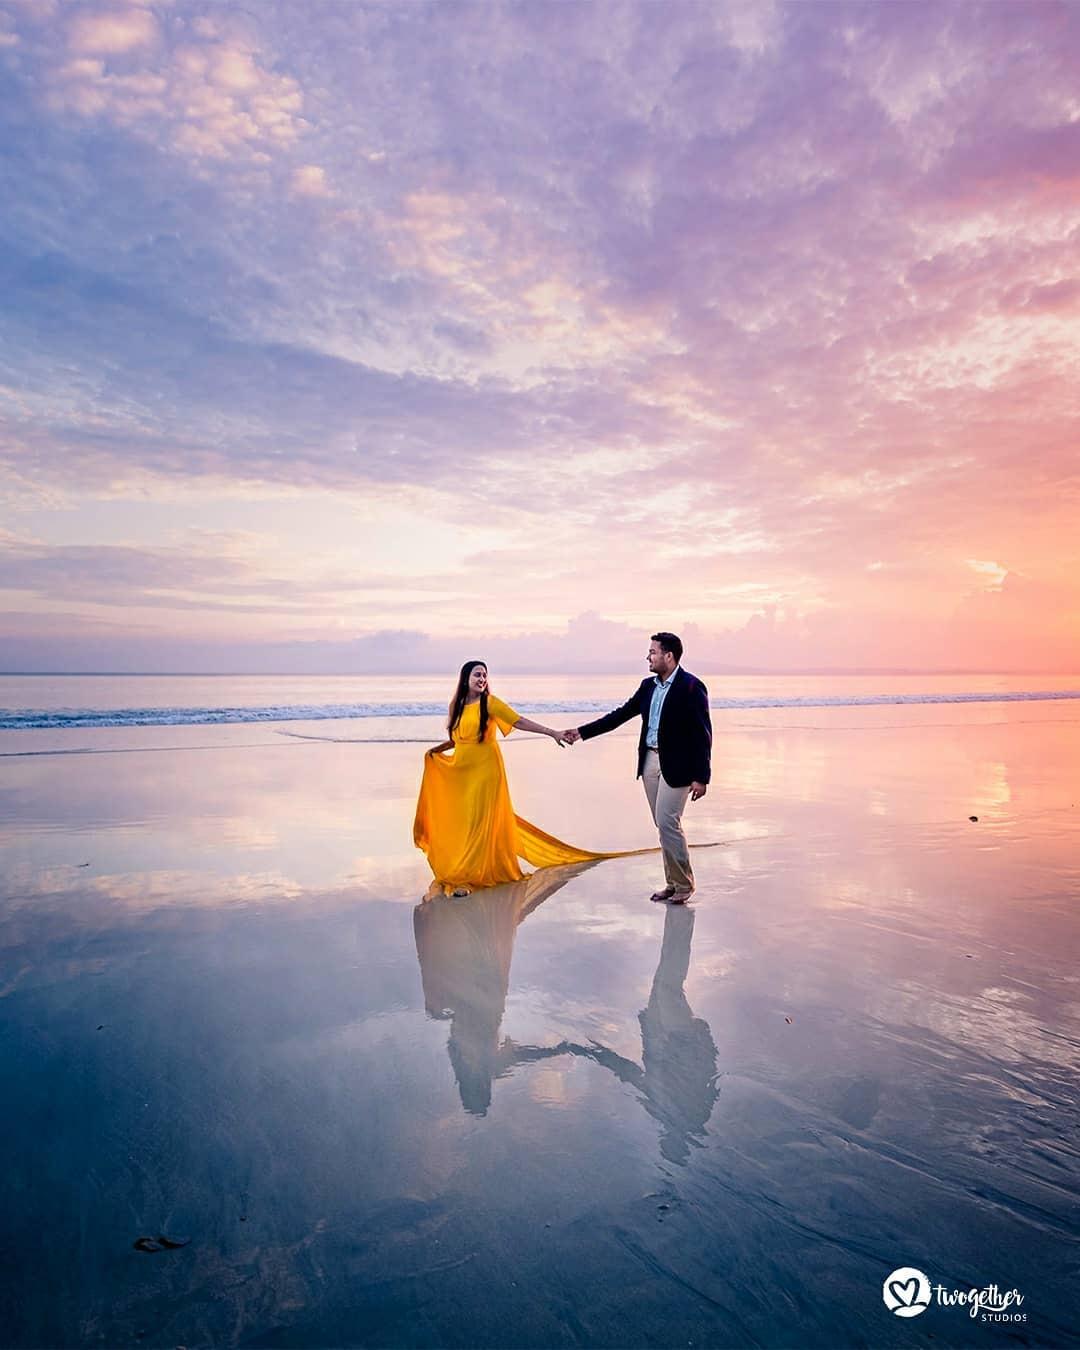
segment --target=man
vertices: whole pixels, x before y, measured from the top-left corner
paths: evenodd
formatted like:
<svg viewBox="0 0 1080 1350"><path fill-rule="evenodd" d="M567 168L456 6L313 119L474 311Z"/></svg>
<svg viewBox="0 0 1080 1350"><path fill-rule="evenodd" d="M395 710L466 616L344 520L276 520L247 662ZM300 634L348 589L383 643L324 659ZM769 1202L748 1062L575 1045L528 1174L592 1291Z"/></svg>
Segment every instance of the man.
<svg viewBox="0 0 1080 1350"><path fill-rule="evenodd" d="M705 796L710 778L711 730L707 690L703 683L680 666L683 649L681 640L670 632L652 634L647 660L651 674L625 704L593 722L562 733L567 741L586 740L613 730L639 714L642 720L638 746L638 778L642 778L652 814L659 833L665 873L665 887L651 896L651 900L682 904L694 893L694 878L681 818L688 797L695 801Z"/></svg>

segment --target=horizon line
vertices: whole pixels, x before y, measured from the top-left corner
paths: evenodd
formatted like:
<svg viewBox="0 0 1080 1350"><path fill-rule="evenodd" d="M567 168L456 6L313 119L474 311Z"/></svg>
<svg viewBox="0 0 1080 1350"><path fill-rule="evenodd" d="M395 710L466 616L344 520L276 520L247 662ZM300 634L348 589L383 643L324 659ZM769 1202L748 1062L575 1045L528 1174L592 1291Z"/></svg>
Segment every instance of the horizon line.
<svg viewBox="0 0 1080 1350"><path fill-rule="evenodd" d="M106 678L245 678L318 678L415 677L454 674L447 666L420 670L375 671L189 670L0 670L0 678L34 677L65 678L91 677ZM1080 676L1080 670L1033 668L921 667L808 667L786 668L747 666L717 666L706 670L713 676L850 676L867 675L890 676ZM634 674L638 671L594 666L570 670L547 667L503 667L500 672L507 675L613 675Z"/></svg>

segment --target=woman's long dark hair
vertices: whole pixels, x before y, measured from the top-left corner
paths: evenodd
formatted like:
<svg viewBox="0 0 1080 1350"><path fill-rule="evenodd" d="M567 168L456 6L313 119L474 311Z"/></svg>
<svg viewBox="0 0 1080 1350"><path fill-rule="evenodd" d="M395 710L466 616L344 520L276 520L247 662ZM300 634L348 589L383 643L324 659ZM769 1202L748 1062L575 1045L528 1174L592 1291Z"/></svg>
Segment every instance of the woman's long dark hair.
<svg viewBox="0 0 1080 1350"><path fill-rule="evenodd" d="M465 707L471 673L476 667L481 666L487 671L486 661L472 660L464 663L460 672L458 682L450 708L448 723L448 733L451 738L461 719ZM480 696L480 710L479 742L483 742L488 724L488 692L486 686Z"/></svg>

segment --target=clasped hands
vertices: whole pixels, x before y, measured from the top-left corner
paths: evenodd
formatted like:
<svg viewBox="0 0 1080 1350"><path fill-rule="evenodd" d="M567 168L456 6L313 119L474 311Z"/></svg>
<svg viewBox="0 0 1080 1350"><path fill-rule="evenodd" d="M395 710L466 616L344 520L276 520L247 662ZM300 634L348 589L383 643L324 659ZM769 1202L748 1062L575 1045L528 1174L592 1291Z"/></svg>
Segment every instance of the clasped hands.
<svg viewBox="0 0 1080 1350"><path fill-rule="evenodd" d="M545 734L555 741L555 742L561 749L567 745L571 745L582 739L580 733L577 729L571 729L563 731L556 731L552 729L545 729Z"/></svg>

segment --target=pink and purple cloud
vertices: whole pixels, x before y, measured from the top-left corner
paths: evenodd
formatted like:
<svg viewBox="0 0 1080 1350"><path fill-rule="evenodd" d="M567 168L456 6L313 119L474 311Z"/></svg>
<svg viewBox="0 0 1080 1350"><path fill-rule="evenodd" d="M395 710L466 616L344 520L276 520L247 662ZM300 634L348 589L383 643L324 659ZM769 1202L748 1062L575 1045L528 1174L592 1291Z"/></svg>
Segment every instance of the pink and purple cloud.
<svg viewBox="0 0 1080 1350"><path fill-rule="evenodd" d="M598 638L687 625L708 662L769 667L1080 668L1080 270L1080 10L1059 4L922 5L211 5L178 3L0 4L0 63L12 91L0 111L0 325L0 620L9 668L221 664L333 669L384 642L405 666L445 663L463 643L505 638L518 667L597 663L581 615Z"/></svg>

